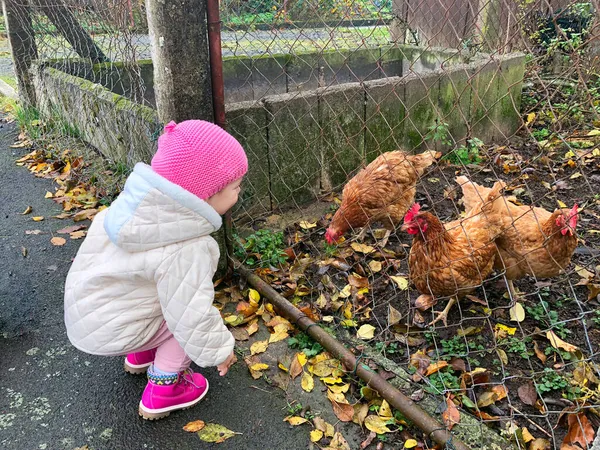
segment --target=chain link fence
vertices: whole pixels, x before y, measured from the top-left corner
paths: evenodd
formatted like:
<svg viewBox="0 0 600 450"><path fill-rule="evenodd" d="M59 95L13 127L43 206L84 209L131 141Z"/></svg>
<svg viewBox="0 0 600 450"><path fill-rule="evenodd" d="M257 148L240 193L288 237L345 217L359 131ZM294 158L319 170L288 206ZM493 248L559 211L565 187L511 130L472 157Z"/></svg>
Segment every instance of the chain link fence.
<svg viewBox="0 0 600 450"><path fill-rule="evenodd" d="M304 311L339 336L362 336L367 346L403 367L417 399L422 391L435 395L443 406L437 412L445 421L457 405L511 440L517 448L588 448L599 425L600 264L599 217L600 182L600 51L597 2L472 0L440 1L289 1L222 2L224 73L229 130L239 138L249 154L250 168L234 218L238 257ZM400 230L412 201L411 186L416 186L415 202L445 223L474 234L474 227L497 231L493 240L504 249L505 266L483 272L482 266L450 270L446 274L455 292L443 292L435 286L435 272L453 265L452 257L470 260L483 244L447 243L419 253L412 235ZM504 182L503 199L509 205L477 226L467 225L470 180L490 189L498 180ZM577 204L576 240L555 238L548 218L558 207L572 212ZM394 172L395 165L405 164L406 156L377 157L399 149L410 155L434 150L437 158L411 182L410 170ZM459 298L444 321L429 324L456 294ZM346 341L360 354L366 346ZM411 281L426 278L419 292ZM353 176L374 161L371 172ZM521 258L520 270L509 267ZM416 260L408 267L411 250Z"/></svg>

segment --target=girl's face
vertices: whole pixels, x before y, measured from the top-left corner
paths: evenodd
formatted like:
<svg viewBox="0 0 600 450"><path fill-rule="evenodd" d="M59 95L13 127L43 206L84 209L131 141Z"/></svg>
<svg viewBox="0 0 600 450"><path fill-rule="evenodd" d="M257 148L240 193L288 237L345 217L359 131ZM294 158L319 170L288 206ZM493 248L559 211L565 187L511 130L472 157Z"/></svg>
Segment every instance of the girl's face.
<svg viewBox="0 0 600 450"><path fill-rule="evenodd" d="M241 189L240 185L241 185L242 180L241 178L226 185L223 189L206 200L208 204L212 206L220 215L224 215L230 208L234 206L237 201Z"/></svg>

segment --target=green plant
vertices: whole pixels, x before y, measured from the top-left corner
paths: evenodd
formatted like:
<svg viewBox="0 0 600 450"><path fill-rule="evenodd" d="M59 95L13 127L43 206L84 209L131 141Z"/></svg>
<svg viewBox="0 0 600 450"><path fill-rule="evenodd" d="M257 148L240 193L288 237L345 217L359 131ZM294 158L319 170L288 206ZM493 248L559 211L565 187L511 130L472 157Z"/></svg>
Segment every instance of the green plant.
<svg viewBox="0 0 600 450"><path fill-rule="evenodd" d="M555 391L562 391L568 388L569 384L568 380L554 370L550 368L545 368L543 374L540 379L536 386L537 392L541 395L548 392Z"/></svg>
<svg viewBox="0 0 600 450"><path fill-rule="evenodd" d="M592 317L592 320L594 324L600 327L600 309L598 309L594 311L594 317Z"/></svg>
<svg viewBox="0 0 600 450"><path fill-rule="evenodd" d="M472 138L467 140L465 146L460 146L444 156L445 159L454 164L479 164L482 160L479 153L483 143L479 138Z"/></svg>
<svg viewBox="0 0 600 450"><path fill-rule="evenodd" d="M439 142L445 145L450 146L452 145L452 141L447 123L443 122L439 122L434 125L428 127L428 132L424 138L426 141L430 140L434 142Z"/></svg>
<svg viewBox="0 0 600 450"><path fill-rule="evenodd" d="M505 347L507 352L510 353L516 354L520 356L525 359L529 359L529 357L533 355L527 348L527 343L531 342L531 338L527 337L523 339L518 338L513 336L509 336L501 341L499 344Z"/></svg>
<svg viewBox="0 0 600 450"><path fill-rule="evenodd" d="M375 347L378 352L390 354L401 353L404 351L402 349L398 348L398 344L396 342L392 342L388 344L387 344L383 342L376 342Z"/></svg>
<svg viewBox="0 0 600 450"><path fill-rule="evenodd" d="M236 240L237 245L234 251L235 256L244 261L247 265L263 267L274 266L276 267L286 262L288 257L284 251L284 237L282 232L275 232L264 228L249 236L245 240L241 240L238 236L234 236Z"/></svg>
<svg viewBox="0 0 600 450"><path fill-rule="evenodd" d="M294 416L292 415L297 415L302 411L303 407L301 403L296 403L294 402L291 404L288 403L288 414Z"/></svg>
<svg viewBox="0 0 600 450"><path fill-rule="evenodd" d="M556 354L560 356L563 360L568 361L572 360L573 356L570 352L559 349L555 349L554 347L550 346L548 346L545 350L545 355L550 356L548 355Z"/></svg>
<svg viewBox="0 0 600 450"><path fill-rule="evenodd" d="M545 140L549 137L551 133L549 129L545 128L544 128L537 130L533 130L531 133L534 138L538 141Z"/></svg>
<svg viewBox="0 0 600 450"><path fill-rule="evenodd" d="M434 394L444 393L447 391L452 391L460 389L460 383L459 378L455 375L453 371L449 369L444 369L433 374L428 377L429 382L424 388L425 391Z"/></svg>
<svg viewBox="0 0 600 450"><path fill-rule="evenodd" d="M465 357L469 356L474 363L478 363L476 360L472 359L472 355L476 355L486 350L485 347L475 340L468 341L462 336L455 336L450 339L440 341L441 347L442 359L449 360L455 357Z"/></svg>
<svg viewBox="0 0 600 450"><path fill-rule="evenodd" d="M526 310L532 317L535 320L543 323L553 330L562 338L566 338L571 332L566 326L567 325L559 320L558 312L550 308L549 303L542 299L539 304L533 307L526 306Z"/></svg>
<svg viewBox="0 0 600 450"><path fill-rule="evenodd" d="M300 349L307 357L311 357L315 356L320 353L324 350L322 346L317 342L313 340L310 336L302 332L292 337L287 340L288 345L292 348Z"/></svg>

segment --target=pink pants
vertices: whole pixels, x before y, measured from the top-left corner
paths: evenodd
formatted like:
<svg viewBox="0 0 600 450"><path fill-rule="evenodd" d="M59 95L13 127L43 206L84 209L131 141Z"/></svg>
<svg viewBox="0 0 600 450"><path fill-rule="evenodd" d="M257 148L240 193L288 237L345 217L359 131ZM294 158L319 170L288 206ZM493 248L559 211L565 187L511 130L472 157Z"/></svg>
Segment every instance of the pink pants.
<svg viewBox="0 0 600 450"><path fill-rule="evenodd" d="M136 350L135 352L147 351L156 348L156 355L154 361L154 366L158 369L165 372L179 372L189 368L191 361L167 327L166 322L163 321L162 325L154 336L142 347Z"/></svg>

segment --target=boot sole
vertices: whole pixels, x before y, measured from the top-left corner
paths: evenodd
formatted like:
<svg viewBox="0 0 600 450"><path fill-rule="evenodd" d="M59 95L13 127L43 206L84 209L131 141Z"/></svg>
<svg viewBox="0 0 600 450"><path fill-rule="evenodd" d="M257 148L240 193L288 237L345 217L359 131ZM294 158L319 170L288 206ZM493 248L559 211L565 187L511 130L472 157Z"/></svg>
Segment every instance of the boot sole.
<svg viewBox="0 0 600 450"><path fill-rule="evenodd" d="M139 415L145 420L158 420L169 416L171 412L181 410L186 410L191 408L201 401L206 395L209 389L209 384L207 379L206 382L206 388L202 395L199 398L187 403L180 405L165 408L157 409L149 409L145 408L140 400L138 411Z"/></svg>
<svg viewBox="0 0 600 450"><path fill-rule="evenodd" d="M147 368L152 365L152 362L146 364L136 365L130 364L125 358L124 367L124 371L130 374L137 375L141 374L145 374L147 372Z"/></svg>

